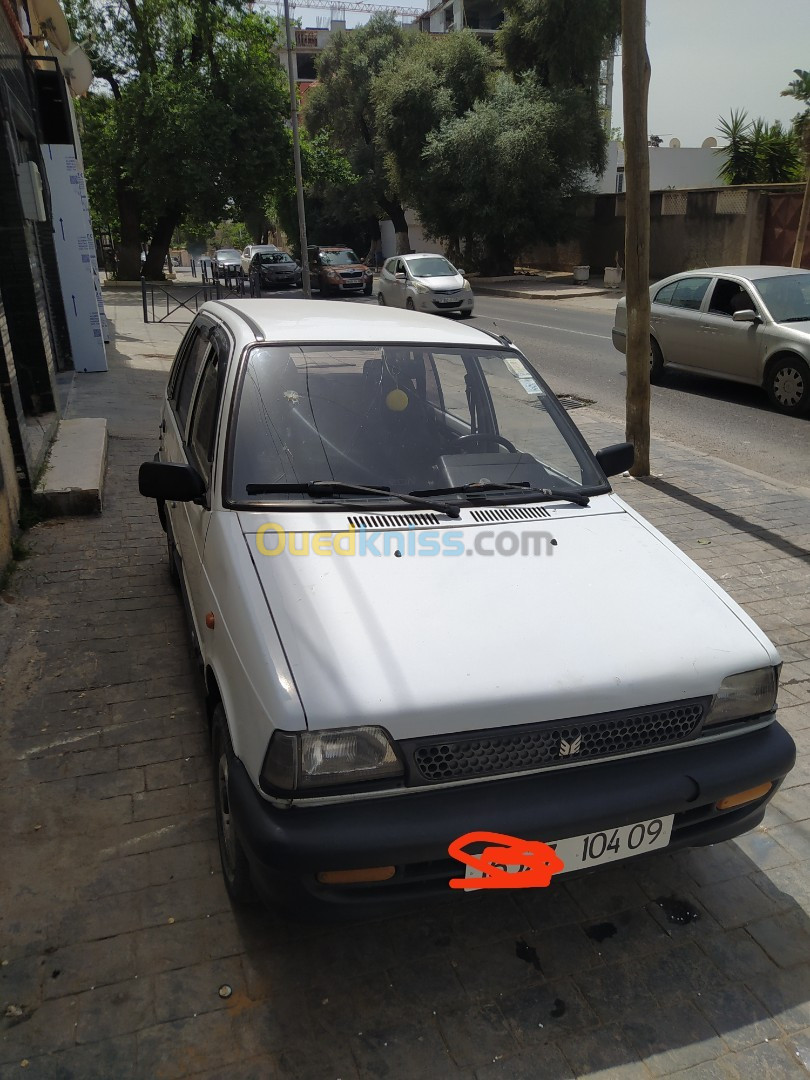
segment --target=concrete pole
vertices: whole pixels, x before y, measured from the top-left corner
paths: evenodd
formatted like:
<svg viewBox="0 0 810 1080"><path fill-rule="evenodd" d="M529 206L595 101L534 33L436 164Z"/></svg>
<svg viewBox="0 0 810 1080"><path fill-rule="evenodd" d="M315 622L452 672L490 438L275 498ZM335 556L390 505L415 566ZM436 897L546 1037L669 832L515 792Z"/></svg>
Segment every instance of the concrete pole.
<svg viewBox="0 0 810 1080"><path fill-rule="evenodd" d="M302 278L302 286L305 297L311 298L311 289L307 250L307 239L300 150L298 119L298 106L294 73L293 44L289 10L289 0L284 0L284 5L291 112L291 121L297 202L299 225L299 236L301 252Z"/></svg>

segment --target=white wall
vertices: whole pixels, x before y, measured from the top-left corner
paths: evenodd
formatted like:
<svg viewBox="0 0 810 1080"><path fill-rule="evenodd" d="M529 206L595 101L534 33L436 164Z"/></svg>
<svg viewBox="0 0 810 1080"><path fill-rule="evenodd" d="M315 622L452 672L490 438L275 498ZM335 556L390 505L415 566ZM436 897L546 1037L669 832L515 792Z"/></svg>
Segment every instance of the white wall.
<svg viewBox="0 0 810 1080"><path fill-rule="evenodd" d="M658 191L670 188L685 189L722 186L719 171L722 161L711 148L672 148L663 147L649 147L650 173L650 191ZM599 194L614 193L616 189L617 168L624 165L624 150L616 141L608 144L606 169L601 177L595 179L593 190Z"/></svg>
<svg viewBox="0 0 810 1080"><path fill-rule="evenodd" d="M413 252L444 254L444 249L443 245L425 237L421 226L415 213L410 210L406 210L405 215L409 230L410 245ZM396 254L396 245L394 229L390 220L380 221L382 250L384 255L387 259Z"/></svg>

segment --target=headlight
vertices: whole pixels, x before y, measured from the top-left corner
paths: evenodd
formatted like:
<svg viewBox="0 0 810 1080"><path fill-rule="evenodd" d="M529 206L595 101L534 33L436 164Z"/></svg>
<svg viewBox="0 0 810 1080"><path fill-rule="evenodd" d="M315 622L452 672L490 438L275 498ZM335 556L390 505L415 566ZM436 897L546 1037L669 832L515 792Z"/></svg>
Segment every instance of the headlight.
<svg viewBox="0 0 810 1080"><path fill-rule="evenodd" d="M325 276L331 279L335 279L339 278L338 272L334 270L325 270Z"/></svg>
<svg viewBox="0 0 810 1080"><path fill-rule="evenodd" d="M471 286L468 280L465 278L463 282L462 288L466 290L471 291Z"/></svg>
<svg viewBox="0 0 810 1080"><path fill-rule="evenodd" d="M775 705L778 687L778 668L766 667L726 677L723 681L709 708L704 726L726 723L752 717L772 711Z"/></svg>
<svg viewBox="0 0 810 1080"><path fill-rule="evenodd" d="M426 294L431 291L429 287L419 282L414 281L413 284L415 291L419 294Z"/></svg>
<svg viewBox="0 0 810 1080"><path fill-rule="evenodd" d="M262 788L288 792L402 776L403 769L389 737L382 728L370 726L291 734L278 731L272 736L261 772Z"/></svg>

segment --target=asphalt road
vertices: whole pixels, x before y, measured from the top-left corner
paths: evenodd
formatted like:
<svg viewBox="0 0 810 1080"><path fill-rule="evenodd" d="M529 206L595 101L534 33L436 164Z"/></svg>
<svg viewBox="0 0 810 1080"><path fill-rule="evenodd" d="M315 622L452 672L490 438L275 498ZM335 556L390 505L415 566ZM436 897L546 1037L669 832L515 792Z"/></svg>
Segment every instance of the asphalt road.
<svg viewBox="0 0 810 1080"><path fill-rule="evenodd" d="M694 375L669 373L663 386L652 386L651 423L653 434L695 449L794 487L810 488L810 418L797 419L774 412L762 391L751 387ZM527 355L557 394L573 394L595 402L590 408L613 420L624 423L626 382L623 356L613 348L610 334L616 301L613 297L597 297L566 300L558 303L482 296L476 299L476 314L469 324L496 329L510 337Z"/></svg>
<svg viewBox="0 0 810 1080"><path fill-rule="evenodd" d="M711 455L791 487L810 491L810 420L788 417L773 411L764 393L756 388L695 375L669 373L663 386L652 386L651 421L653 435ZM588 409L620 424L624 424L626 381L623 356L613 348L610 334L617 299L611 296L570 299L559 302L478 296L474 317L465 324L495 330L511 338L535 365L556 394L570 394L593 402ZM336 303L376 303L375 298L331 298ZM285 299L303 296L298 289L274 294ZM578 409L572 419L584 414Z"/></svg>

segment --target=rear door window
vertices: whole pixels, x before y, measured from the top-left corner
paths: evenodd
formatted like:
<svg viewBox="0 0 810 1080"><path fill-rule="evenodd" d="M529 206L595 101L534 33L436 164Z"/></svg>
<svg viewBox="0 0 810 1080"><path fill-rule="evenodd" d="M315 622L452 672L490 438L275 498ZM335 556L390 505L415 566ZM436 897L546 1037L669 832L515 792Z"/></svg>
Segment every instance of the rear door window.
<svg viewBox="0 0 810 1080"><path fill-rule="evenodd" d="M199 327L195 337L191 342L184 362L178 376L175 398L173 404L181 434L185 432L186 424L198 375L210 346L207 333L203 333L203 327Z"/></svg>
<svg viewBox="0 0 810 1080"><path fill-rule="evenodd" d="M673 296L670 301L671 307L678 307L696 311L700 309L705 294L711 281L711 277L691 277L684 278L677 282Z"/></svg>

